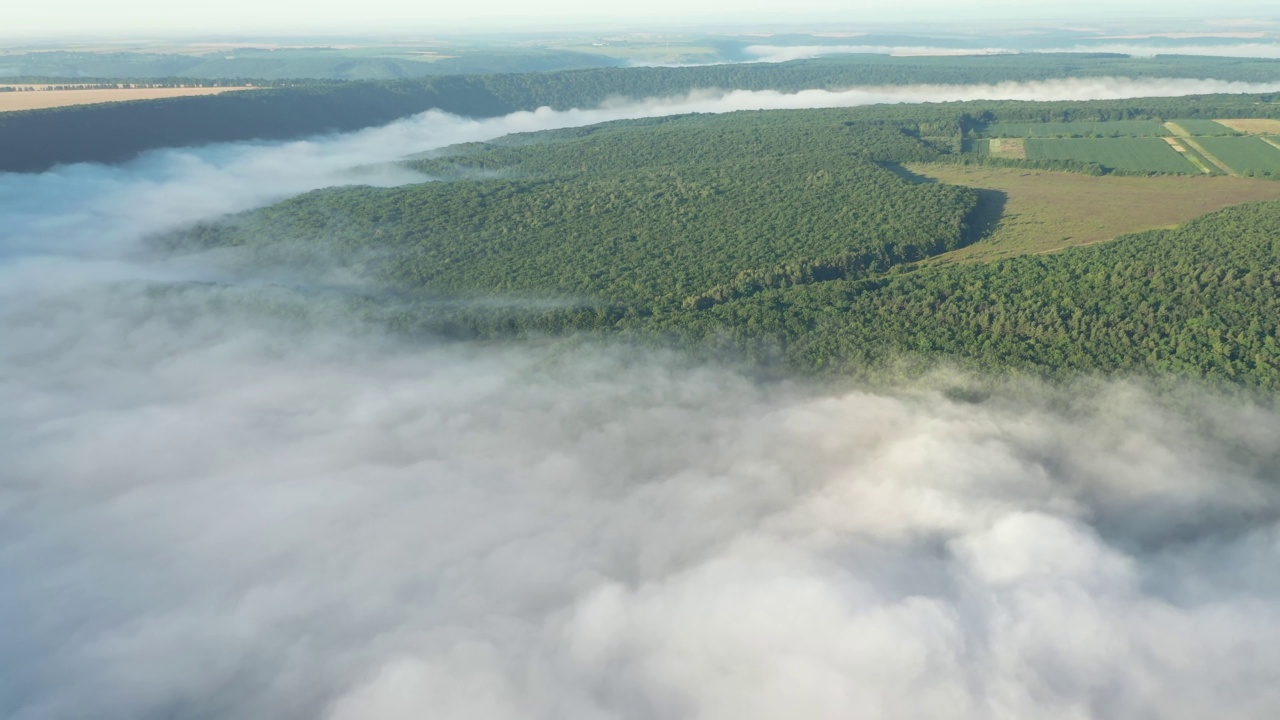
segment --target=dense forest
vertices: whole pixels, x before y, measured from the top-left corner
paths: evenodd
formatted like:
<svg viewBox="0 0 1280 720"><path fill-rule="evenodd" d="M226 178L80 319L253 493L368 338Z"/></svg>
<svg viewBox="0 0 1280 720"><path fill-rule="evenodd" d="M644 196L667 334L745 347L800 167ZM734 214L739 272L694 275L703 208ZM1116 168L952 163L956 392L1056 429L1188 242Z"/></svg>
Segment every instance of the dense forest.
<svg viewBox="0 0 1280 720"><path fill-rule="evenodd" d="M717 130L700 124L660 123L649 127L661 137L623 133L584 136L574 142L523 146L527 151L555 150L532 159L515 178L426 183L391 189L355 188L320 190L217 225L202 225L164 239L179 246L278 245L283 238L305 247L322 243L370 274L401 289L432 296L516 295L570 298L593 305L612 304L643 313L674 306L705 306L754 289L864 274L953 249L971 237L965 221L979 206L976 190L936 184L914 184L872 162L883 154L925 159L937 153L917 139L894 128L819 121L801 133L794 122L757 123L750 114Z"/></svg>
<svg viewBox="0 0 1280 720"><path fill-rule="evenodd" d="M943 358L977 370L998 371L1013 369L1048 375L1098 371L1143 374L1166 373L1280 389L1280 235L1280 201L1228 208L1177 228L1131 235L1103 245L1077 248L1054 254L1025 256L991 263L927 267L856 282L838 281L767 292L699 312L651 319L646 330L663 329L689 339L723 338L727 332L745 352L777 351L795 368L852 371L913 359L924 362Z"/></svg>
<svg viewBox="0 0 1280 720"><path fill-rule="evenodd" d="M792 372L876 378L925 371L941 362L982 373L1019 373L1061 379L1102 372L1145 377L1189 378L1275 391L1280 389L1280 237L1280 201L1239 206L1208 215L1182 227L1127 236L1106 244L977 264L929 266L901 265L881 275L768 289L711 305L642 315L600 306L534 310L507 305L440 308L434 305L369 306L369 317L412 332L425 332L461 338L529 337L584 331L622 333L636 342L659 344L774 366Z"/></svg>
<svg viewBox="0 0 1280 720"><path fill-rule="evenodd" d="M739 113L620 122L459 146L410 164L450 180L389 189L337 188L311 193L267 208L155 239L169 250L243 245L255 266L294 265L301 257L339 263L393 295L371 294L363 301L372 316L402 329L465 338L502 338L587 331L625 334L633 339L736 354L803 372L872 373L945 361L976 369L1054 375L1099 371L1195 377L1272 389L1280 388L1280 235L1280 202L1244 205L1206 216L1181 228L1131 235L1107 244L973 265L919 265L917 261L975 240L983 230L985 199L972 189L918 181L892 161L945 156L927 133L989 120L979 105L930 108L911 122L895 119L904 108ZM1112 113L1107 103L1042 109L1059 118ZM1017 103L997 108L1002 116L1027 116L1034 108ZM1163 110L1158 102L1131 108L1130 117Z"/></svg>
<svg viewBox="0 0 1280 720"><path fill-rule="evenodd" d="M1039 80L1068 77L1188 77L1271 82L1280 80L1280 61L1267 60L1165 56L1145 58L1098 54L1027 54L952 58L858 55L783 63L721 65L669 68L599 68L541 73L442 76L396 81L311 83L304 87L285 87L209 96L115 103L0 114L0 171L36 172L64 162L121 162L149 149L251 139L283 139L378 125L432 108L474 117L490 117L545 106L560 109L594 106L615 97L644 98L676 95L700 88L793 91L808 89L838 89L850 86L925 83L957 84Z"/></svg>

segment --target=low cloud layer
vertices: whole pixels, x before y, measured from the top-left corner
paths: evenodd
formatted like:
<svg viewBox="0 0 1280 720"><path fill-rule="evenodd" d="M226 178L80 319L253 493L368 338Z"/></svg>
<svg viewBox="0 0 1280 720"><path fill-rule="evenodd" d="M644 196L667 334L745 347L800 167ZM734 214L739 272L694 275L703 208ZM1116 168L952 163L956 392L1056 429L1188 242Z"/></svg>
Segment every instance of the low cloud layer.
<svg viewBox="0 0 1280 720"><path fill-rule="evenodd" d="M1157 55L1194 55L1226 57L1274 59L1280 58L1280 42L1254 42L1252 43L1219 43L1205 44L1181 43L1107 43L1084 45L1050 52L1090 52L1121 53L1139 57L1151 57Z"/></svg>
<svg viewBox="0 0 1280 720"><path fill-rule="evenodd" d="M1015 52L1007 48L990 47L986 48L967 48L926 46L850 45L755 45L744 48L744 53L753 57L758 62L774 63L842 54L880 54L898 56L964 56L998 54Z"/></svg>
<svg viewBox="0 0 1280 720"><path fill-rule="evenodd" d="M1173 410L1133 388L1107 385L1066 410L1035 399L958 403L927 391L881 394L761 387L729 371L609 350L564 354L526 348L416 347L344 327L340 314L303 324L266 319L234 290L193 289L159 300L143 289L66 297L42 314L7 320L0 421L7 467L0 528L6 715L26 719L80 717L468 718L1082 717L1265 718L1280 710L1280 495L1277 491L1280 416L1203 397L1194 412Z"/></svg>
<svg viewBox="0 0 1280 720"><path fill-rule="evenodd" d="M650 98L640 104L624 99L605 106L611 109L626 109L634 116L653 116L694 112L727 112L737 110L795 109L850 107L877 104L997 100L1058 101L1108 100L1147 97L1165 97L1225 93L1267 93L1280 91L1280 82L1266 83L1171 78L1167 79L1140 79L1097 77L966 85L927 84L909 85L866 86L840 90L804 90L799 92L702 90L672 98Z"/></svg>
<svg viewBox="0 0 1280 720"><path fill-rule="evenodd" d="M1280 58L1280 43L1270 42L1207 43L1205 42L1099 42L1052 49L1035 48L1033 52L1050 53L1116 53L1142 57L1150 57L1165 54L1252 58ZM753 58L752 62L774 63L844 54L879 54L897 56L967 56L1017 53L1023 51L1016 48L1002 47L966 48L930 46L834 45L755 45L744 48L744 52Z"/></svg>
<svg viewBox="0 0 1280 720"><path fill-rule="evenodd" d="M72 166L39 176L0 176L0 352L0 624L0 714L24 720L271 717L340 720L563 718L1272 718L1280 707L1280 414L1207 392L1160 399L1135 386L1102 382L1069 393L1010 387L979 403L955 401L930 388L966 382L953 378L890 392L758 384L730 370L627 348L418 344L363 325L336 302L232 275L198 257L178 261L146 255L139 240L148 233L337 182L400 183L416 177L367 166L443 144L612 117L815 101L816 95L706 94L674 101L474 122L431 113L378 130L305 142L157 152L122 168ZM1007 92L1101 92L1085 81L1016 87Z"/></svg>

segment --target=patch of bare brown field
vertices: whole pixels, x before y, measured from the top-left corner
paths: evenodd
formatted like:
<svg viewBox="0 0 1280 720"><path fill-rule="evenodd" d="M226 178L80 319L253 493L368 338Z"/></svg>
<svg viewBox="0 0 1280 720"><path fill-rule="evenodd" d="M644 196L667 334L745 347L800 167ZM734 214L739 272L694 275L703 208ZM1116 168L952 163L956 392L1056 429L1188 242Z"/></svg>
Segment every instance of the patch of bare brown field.
<svg viewBox="0 0 1280 720"><path fill-rule="evenodd" d="M993 138L989 140L989 154L994 157L1012 159L1027 159L1025 143L1024 139L1020 138Z"/></svg>
<svg viewBox="0 0 1280 720"><path fill-rule="evenodd" d="M56 92L87 89L130 89L117 86L131 84L127 81L111 82L77 83L73 81L49 84L37 83L0 83L0 88L13 88L23 91L51 91ZM114 85L118 87L104 87Z"/></svg>
<svg viewBox="0 0 1280 720"><path fill-rule="evenodd" d="M150 100L177 97L211 95L250 89L242 87L194 87L188 88L101 89L17 92L0 92L0 112L6 112L136 100Z"/></svg>
<svg viewBox="0 0 1280 720"><path fill-rule="evenodd" d="M200 43L142 42L117 42L37 46L15 47L0 51L0 56L54 50L79 53L144 53L190 55L198 56L213 53L222 53L249 48L257 50L283 50L316 48L316 44L293 44L249 42L210 42ZM378 47L378 45L348 44L325 44L321 47L329 49L342 50L366 47ZM430 41L416 44L431 45Z"/></svg>
<svg viewBox="0 0 1280 720"><path fill-rule="evenodd" d="M1242 133L1253 134L1280 134L1280 120L1274 119L1217 119L1215 122Z"/></svg>

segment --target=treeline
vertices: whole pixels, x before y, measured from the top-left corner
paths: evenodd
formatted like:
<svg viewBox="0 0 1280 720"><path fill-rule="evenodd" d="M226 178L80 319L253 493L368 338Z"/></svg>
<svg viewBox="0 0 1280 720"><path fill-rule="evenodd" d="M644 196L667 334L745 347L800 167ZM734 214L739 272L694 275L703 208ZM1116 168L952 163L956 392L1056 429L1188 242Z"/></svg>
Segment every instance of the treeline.
<svg viewBox="0 0 1280 720"><path fill-rule="evenodd" d="M997 157L984 153L967 153L960 155L951 155L944 158L947 162L963 165L1032 169L1063 172L1070 172L1094 176L1110 175L1149 176L1159 173L1127 171L1107 167L1095 162L1086 162L1068 159L1014 159Z"/></svg>
<svg viewBox="0 0 1280 720"><path fill-rule="evenodd" d="M446 76L400 81L331 83L229 94L16 112L0 115L0 171L35 172L65 162L121 162L149 149L251 139L272 140L379 125L432 108L472 117L488 117L545 106L560 109L595 106L611 98L665 97L707 88L793 92L806 89L838 89L858 85L926 83L981 83L1066 77L1219 77L1237 80L1280 80L1280 61L1225 61L1203 58L1132 58L1029 54L1005 56L953 58L899 58L883 56L856 56L785 63L662 68L600 68L546 73ZM987 106L972 104L978 114L968 119L935 115L941 124L981 123ZM1029 109L1026 114L1006 120L1035 120ZM1200 117L1193 107L1181 117ZM916 107L917 115L934 116Z"/></svg>
<svg viewBox="0 0 1280 720"><path fill-rule="evenodd" d="M5 65L24 75L36 75L60 78L102 77L111 79L167 77L207 80L237 80L248 78L274 81L304 78L315 80L385 80L456 74L484 74L518 72L535 72L621 65L615 58L578 52L523 47L511 49L489 48L442 48L442 56L428 60L386 56L398 50L391 48L261 48L245 47L198 54L181 54L54 51L7 55Z"/></svg>

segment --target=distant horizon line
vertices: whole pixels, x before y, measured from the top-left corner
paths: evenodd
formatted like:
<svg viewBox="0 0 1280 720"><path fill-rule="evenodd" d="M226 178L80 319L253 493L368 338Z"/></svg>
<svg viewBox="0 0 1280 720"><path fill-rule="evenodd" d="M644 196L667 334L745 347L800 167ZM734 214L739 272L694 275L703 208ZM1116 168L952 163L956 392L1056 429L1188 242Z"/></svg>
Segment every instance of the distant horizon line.
<svg viewBox="0 0 1280 720"><path fill-rule="evenodd" d="M1175 25L1182 26L1181 32L1195 32L1197 36L1212 37L1215 29L1205 27L1202 33L1185 27L1188 21L1224 28L1250 29L1280 33L1280 15L1244 17L1232 12L1221 16L1192 15L1178 16L1167 13L1159 15L1110 16L1090 19L1077 17L1029 18L1010 15L974 20L919 22L903 20L858 21L842 19L781 20L749 19L721 21L698 19L661 21L586 19L564 22L543 20L497 24L459 22L410 24L397 23L395 28L342 29L337 27L285 28L263 28L248 30L180 28L139 31L79 29L71 32L26 31L10 32L0 28L0 43L68 44L82 42L119 43L168 42L209 43L286 40L295 41L386 41L420 42L424 40L515 37L541 37L612 32L631 34L690 34L739 36L756 35L803 34L817 36L837 34L860 35L892 32L925 36L932 34L989 37L994 30L1015 28L1026 31L1063 31L1096 32L1118 25L1145 23L1166 28Z"/></svg>

